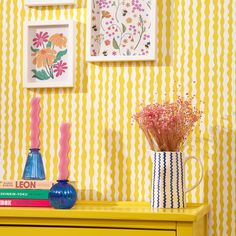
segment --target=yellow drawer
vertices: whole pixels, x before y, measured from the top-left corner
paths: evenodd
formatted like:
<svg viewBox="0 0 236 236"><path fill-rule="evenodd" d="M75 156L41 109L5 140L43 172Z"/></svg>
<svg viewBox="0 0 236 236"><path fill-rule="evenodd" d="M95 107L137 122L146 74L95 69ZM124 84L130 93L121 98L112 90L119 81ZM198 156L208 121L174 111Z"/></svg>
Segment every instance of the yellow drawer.
<svg viewBox="0 0 236 236"><path fill-rule="evenodd" d="M176 236L175 231L156 230L152 230L128 229L110 229L88 228L82 228L50 227L27 227L7 226L0 226L0 235L9 236L47 236L51 235L60 236L101 236L145 236Z"/></svg>

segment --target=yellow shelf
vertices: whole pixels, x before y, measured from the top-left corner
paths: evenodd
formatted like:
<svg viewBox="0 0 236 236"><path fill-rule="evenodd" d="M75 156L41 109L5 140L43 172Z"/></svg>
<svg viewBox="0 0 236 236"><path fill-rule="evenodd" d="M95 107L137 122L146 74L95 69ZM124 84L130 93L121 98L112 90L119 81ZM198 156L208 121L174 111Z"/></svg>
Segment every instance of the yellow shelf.
<svg viewBox="0 0 236 236"><path fill-rule="evenodd" d="M4 229L6 232L18 228L23 230L25 228L24 232L31 232L29 228L33 226L44 226L42 230L46 230L47 227L54 227L56 231L60 227L70 227L71 232L83 231L82 228L90 229L95 228L101 233L101 228L116 229L116 232L126 228L127 235L132 235L133 230L153 230L157 233L153 235L160 235L154 230L161 231L169 231L168 235L172 235L173 232L181 232L181 225L183 231L186 223L189 230L187 235L196 235L190 233L197 230L198 227L204 227L204 232L207 232L207 215L210 209L208 204L190 204L184 209L151 209L149 203L141 202L97 202L79 201L71 210L60 210L49 208L22 208L4 207L0 208L0 231ZM202 235L206 236L206 233L202 234L198 234L198 236ZM91 232L86 230L85 230L85 232Z"/></svg>
<svg viewBox="0 0 236 236"><path fill-rule="evenodd" d="M209 205L203 204L190 204L184 209L154 209L150 208L150 204L145 202L95 202L79 201L73 208L69 210L61 210L49 208L38 208L20 207L16 208L10 207L4 207L0 208L0 217L22 217L26 216L32 218L55 218L53 217L62 218L75 218L92 219L114 219L137 220L155 220L183 221L192 221L196 220L206 214L209 210Z"/></svg>

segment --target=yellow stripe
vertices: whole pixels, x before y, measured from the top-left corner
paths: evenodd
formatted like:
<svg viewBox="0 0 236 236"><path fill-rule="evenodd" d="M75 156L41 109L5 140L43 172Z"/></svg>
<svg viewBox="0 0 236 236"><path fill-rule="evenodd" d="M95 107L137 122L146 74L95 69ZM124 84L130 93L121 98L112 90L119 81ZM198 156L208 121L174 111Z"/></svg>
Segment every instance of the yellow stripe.
<svg viewBox="0 0 236 236"><path fill-rule="evenodd" d="M228 89L228 120L227 141L228 139L227 145L227 149L228 163L227 161L228 173L227 171L228 177L227 181L228 185L228 190L227 188L228 194L227 215L227 234L230 235L232 234L232 230L231 223L232 219L231 215L233 207L233 200L235 205L235 199L232 199L232 195L231 193L232 189L232 185L236 183L232 181L232 177L231 170L232 172L231 162L231 158L235 158L235 150L232 150L232 140L233 132L235 133L234 131L230 131L233 129L233 122L234 124L235 120L233 120L234 115L233 112L233 104L235 105L233 102L232 96L234 91L232 90L233 84L232 82L231 84L231 79L233 74L232 70L233 60L233 38L234 38L233 31L233 24L230 22L233 22L233 13L232 15L233 7L233 1L230 1L229 10L229 22L228 20L229 27L228 31L229 35L228 56L228 63L229 69L227 74L229 79L229 81L227 85Z"/></svg>
<svg viewBox="0 0 236 236"><path fill-rule="evenodd" d="M8 1L6 5L7 20L6 25L7 23L6 34L6 49L9 49L10 47L10 39L9 41L10 35L10 5ZM6 121L6 134L10 133L9 132L9 126L12 124L9 124L9 109L10 109L8 105L9 96L12 96L8 93L10 92L7 92L5 107L6 105L6 113L5 117ZM9 81L10 75L10 55L6 50L6 78L9 78L6 80ZM8 156L7 158L8 154L12 155L11 150L8 150L8 146L10 141L8 135L6 135L5 142L4 151L5 149L5 160L7 160ZM10 168L8 167L12 164L8 161L7 161L4 169L6 170L5 174L5 178L7 178L12 173L9 173ZM12 86L7 81L6 86L7 91L9 91L9 87Z"/></svg>
<svg viewBox="0 0 236 236"><path fill-rule="evenodd" d="M224 184L223 167L224 158L223 151L224 150L223 143L224 123L222 117L224 110L224 103L223 84L223 80L221 80L220 83L220 104L219 102L220 108L220 121L218 121L220 125L221 129L220 130L220 139L221 141L219 145L220 149L219 157L218 157L220 161L220 202L219 204L221 209L219 215L220 220L219 229L220 233L218 234L223 235L223 217L224 201L223 196L224 198L223 188ZM221 43L222 52L221 50L220 60L222 62L220 66L220 77L223 78L224 70L223 66L224 52L224 39L223 35L224 31L224 17L223 19L224 13L224 9L223 4L224 4L221 0L221 16L220 25Z"/></svg>
<svg viewBox="0 0 236 236"><path fill-rule="evenodd" d="M213 222L212 229L213 235L216 235L217 220L216 216L217 204L217 166L219 162L218 160L216 148L214 148L212 157L213 163L212 171L213 173L213 180L212 184L213 188L212 195L213 199L212 203L213 215ZM218 46L217 48L218 40L218 33L217 35L219 25L218 24L218 4L214 4L214 23L213 21L214 27L213 41L214 53L214 66L213 70L214 72L213 76L216 77L217 75L218 66L217 61L218 61L217 56ZM218 101L219 97L217 91L217 83L215 80L213 90L213 107L212 105L213 113L213 125L212 123L213 130L213 143L214 141L213 147L218 147L217 146L217 126L218 124L217 119L218 105Z"/></svg>
<svg viewBox="0 0 236 236"><path fill-rule="evenodd" d="M18 8L16 3L15 5L13 0L13 7L12 11L14 15L15 16L10 16L13 17L13 41L15 42L17 38L17 27L18 23L19 22L15 21L15 17L17 16ZM15 79L12 79L12 83L11 85L13 90L12 93L12 105L11 103L13 114L15 115L13 117L16 121L16 118L17 114L13 111L16 111L16 88L17 90L16 86L13 86L17 83L13 80ZM17 50L17 45L15 44L13 44L13 63L12 74L12 78L16 78L16 68ZM12 135L11 150L15 150L15 146L16 128L16 123L12 121ZM11 178L13 178L16 176L17 176L17 178L19 173L14 173L15 162L15 158L13 154L11 157L11 162L13 163L11 167Z"/></svg>
<svg viewBox="0 0 236 236"><path fill-rule="evenodd" d="M158 1L157 6L157 15L158 23L157 27L158 33L157 37L158 41L157 48L158 53L157 54L157 62L159 67L160 65L160 68L158 68L158 77L157 75L158 81L158 89L162 88L162 70L161 68L163 59L162 48L162 36L163 32L162 15L163 3L162 1ZM161 89L158 93L158 102L161 102L162 100L162 94L163 90ZM151 94L151 91L150 92Z"/></svg>
<svg viewBox="0 0 236 236"><path fill-rule="evenodd" d="M98 104L98 115L97 119L101 122L98 122L98 127L96 127L98 134L97 132L98 138L98 149L96 154L98 158L98 187L97 185L98 192L101 194L98 194L98 200L102 200L101 191L102 193L101 184L101 177L104 173L103 174L101 169L102 163L102 151L103 145L102 147L103 141L103 131L102 116L103 116L102 109L103 111L102 105L102 101L103 93L104 93L102 84L104 79L102 76L103 69L101 69L99 75L98 73L99 87L98 85L99 94L97 94Z"/></svg>
<svg viewBox="0 0 236 236"><path fill-rule="evenodd" d="M200 82L200 60L201 56L200 47L200 33L197 33L196 36L197 37L196 40L197 44L196 46L196 50L194 51L196 59L196 78L194 82L193 80L193 86L196 86L196 108L200 110L201 93ZM201 145L200 141L201 135L200 125L199 123L202 122L202 118L200 121L196 126L195 131L194 129L196 136L195 142L196 144L196 157L197 157L202 161L203 161L203 157L201 155ZM197 4L197 8L198 10L196 14L197 15L195 20L197 21L196 29L194 29L198 32L200 32L201 26L201 15L200 6L201 5ZM195 176L196 180L198 180L200 176L200 170L198 165L196 168L196 172ZM200 188L197 188L196 193L197 197L195 201L200 202ZM196 9L191 9L194 10Z"/></svg>
<svg viewBox="0 0 236 236"><path fill-rule="evenodd" d="M48 20L52 20L53 18L53 13L54 7L50 6L47 7L48 13Z"/></svg>
<svg viewBox="0 0 236 236"><path fill-rule="evenodd" d="M86 131L86 122L90 122L86 120L86 113L88 112L86 108L86 103L87 99L86 98L86 94L89 88L87 86L88 82L88 78L86 73L87 71L87 64L84 64L83 72L81 71L83 73L84 77L80 78L84 81L82 82L83 88L82 86L81 90L84 94L80 95L82 96L82 109L81 107L82 115L82 137L81 135L82 141L82 163L82 174L81 185L81 189L85 189L86 185L85 186L86 178L85 174L86 164L86 147L86 137L85 139ZM83 190L80 198L85 199L85 193ZM79 49L83 51L83 55L85 55L85 52L84 47ZM86 16L84 13L84 21L85 23L85 18Z"/></svg>

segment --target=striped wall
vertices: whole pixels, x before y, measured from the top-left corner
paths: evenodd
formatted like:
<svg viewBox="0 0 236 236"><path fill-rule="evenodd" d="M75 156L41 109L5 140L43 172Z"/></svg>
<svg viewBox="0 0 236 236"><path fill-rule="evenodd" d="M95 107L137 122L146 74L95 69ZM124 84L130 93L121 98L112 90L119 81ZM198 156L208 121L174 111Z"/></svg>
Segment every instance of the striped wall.
<svg viewBox="0 0 236 236"><path fill-rule="evenodd" d="M188 202L210 202L211 208L209 223L209 235L221 236L236 235L235 222L235 191L235 155L236 113L235 109L236 59L236 0L157 0L157 62L85 63L86 0L78 1L77 7L44 7L30 8L24 7L22 0L0 0L0 126L0 179L16 179L21 177L29 146L29 117L30 99L36 95L41 97L42 114L41 112L41 147L48 179L57 179L59 127L61 122L66 120L72 123L72 131L70 161L70 180L78 180L80 199L150 201L151 161L147 153L148 145L143 135L131 118L133 113L139 109L139 105L165 99L172 100L179 95L188 95L195 96L196 106L203 110L203 118L188 141L185 151L185 155L196 155L203 161L205 173L203 182L198 188L187 195ZM77 54L76 69L76 83L73 89L22 89L23 55L23 22L29 20L72 19L77 20L76 35L77 44L75 49ZM188 187L200 177L199 167L192 163L187 166L187 180Z"/></svg>

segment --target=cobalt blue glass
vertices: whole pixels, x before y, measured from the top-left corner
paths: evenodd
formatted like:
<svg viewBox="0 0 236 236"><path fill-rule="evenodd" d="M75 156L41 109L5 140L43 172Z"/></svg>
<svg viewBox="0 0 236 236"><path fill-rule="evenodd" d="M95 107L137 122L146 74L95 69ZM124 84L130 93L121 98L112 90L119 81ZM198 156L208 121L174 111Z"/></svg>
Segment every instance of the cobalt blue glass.
<svg viewBox="0 0 236 236"><path fill-rule="evenodd" d="M76 191L74 187L70 184L69 185L68 180L57 180L57 183L51 187L51 188L48 195L50 203L53 208L60 209L69 209L73 207L76 201L77 197Z"/></svg>
<svg viewBox="0 0 236 236"><path fill-rule="evenodd" d="M31 148L29 153L27 159L24 170L22 178L26 180L44 180L45 178L44 166L43 165L42 157L39 151L40 149L35 148Z"/></svg>

